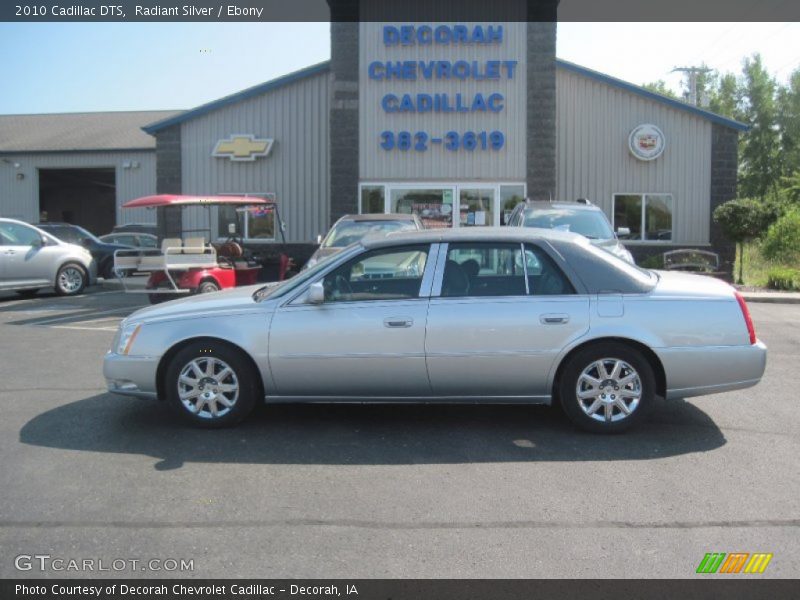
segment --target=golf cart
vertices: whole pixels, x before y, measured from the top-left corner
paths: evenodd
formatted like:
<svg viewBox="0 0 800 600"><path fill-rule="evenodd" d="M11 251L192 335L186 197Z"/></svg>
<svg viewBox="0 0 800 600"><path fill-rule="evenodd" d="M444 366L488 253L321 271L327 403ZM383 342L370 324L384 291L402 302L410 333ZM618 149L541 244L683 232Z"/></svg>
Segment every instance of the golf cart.
<svg viewBox="0 0 800 600"><path fill-rule="evenodd" d="M276 201L258 197L232 196L153 195L132 200L124 204L122 208L141 208L202 206L207 208L209 228L203 229L181 229L180 236L162 239L160 250L116 250L114 257L114 272L127 292L147 293L152 304L176 298L186 294L205 293L257 283L264 267L272 267L272 280L283 281L294 264L285 251L285 238ZM261 215L274 213L274 226L281 236L280 253L271 261L245 249L242 233L241 218L246 211ZM212 206L226 206L235 208L236 222L229 225L229 237L224 241L212 242L210 210ZM145 286L137 286L135 273L149 273Z"/></svg>

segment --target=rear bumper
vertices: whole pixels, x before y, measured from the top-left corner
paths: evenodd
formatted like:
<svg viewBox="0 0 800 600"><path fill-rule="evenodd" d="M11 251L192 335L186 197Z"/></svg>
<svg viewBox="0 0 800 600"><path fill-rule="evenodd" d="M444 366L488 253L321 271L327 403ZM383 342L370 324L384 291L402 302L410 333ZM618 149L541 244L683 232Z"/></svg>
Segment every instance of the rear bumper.
<svg viewBox="0 0 800 600"><path fill-rule="evenodd" d="M667 399L682 398L725 392L754 386L759 382L766 368L767 348L760 340L756 344L745 346L721 346L709 347L654 349L663 364L666 376L667 390Z"/></svg>

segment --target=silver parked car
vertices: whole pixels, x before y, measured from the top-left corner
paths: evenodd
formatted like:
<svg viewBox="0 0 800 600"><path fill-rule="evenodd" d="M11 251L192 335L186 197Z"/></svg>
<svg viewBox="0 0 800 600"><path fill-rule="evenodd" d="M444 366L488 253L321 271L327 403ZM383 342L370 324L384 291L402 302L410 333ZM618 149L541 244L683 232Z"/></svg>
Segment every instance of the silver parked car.
<svg viewBox="0 0 800 600"><path fill-rule="evenodd" d="M619 240L613 229L611 224L602 209L585 199L572 202L526 201L517 205L509 217L507 225L518 227L533 227L568 231L580 234L591 240L592 244L610 252L616 256L633 264L634 260L632 255ZM623 228L623 232L631 233Z"/></svg>
<svg viewBox="0 0 800 600"><path fill-rule="evenodd" d="M323 239L319 240L320 246L304 265L304 269L309 268L324 258L340 251L349 245L358 242L367 235L386 234L398 231L417 230L423 229L422 221L414 214L386 213L388 214L370 214L346 215L337 220Z"/></svg>
<svg viewBox="0 0 800 600"><path fill-rule="evenodd" d="M38 228L18 220L0 218L0 291L15 291L24 296L33 296L40 288L54 288L59 295L73 295L80 294L86 286L96 282L97 270L96 264L89 251L81 246L64 242Z"/></svg>
<svg viewBox="0 0 800 600"><path fill-rule="evenodd" d="M162 399L176 412L194 424L211 427L233 424L246 416L257 402L337 401L418 402L524 402L548 404L558 399L571 419L584 430L617 433L643 419L656 397L681 398L749 387L760 381L766 365L766 346L757 340L746 304L733 288L720 280L697 275L642 270L596 247L580 235L555 231L506 227L406 232L367 238L287 281L183 299L140 310L124 320L105 359L104 374L111 392Z"/></svg>

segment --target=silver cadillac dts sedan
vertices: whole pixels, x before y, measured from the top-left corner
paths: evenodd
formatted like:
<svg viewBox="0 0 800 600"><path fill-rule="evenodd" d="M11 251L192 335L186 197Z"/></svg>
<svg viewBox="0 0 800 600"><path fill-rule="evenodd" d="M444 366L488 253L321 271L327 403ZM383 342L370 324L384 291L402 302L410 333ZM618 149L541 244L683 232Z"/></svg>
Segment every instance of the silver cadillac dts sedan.
<svg viewBox="0 0 800 600"><path fill-rule="evenodd" d="M207 427L229 426L242 420L258 402L439 402L560 403L575 425L594 432L621 432L645 418L656 397L681 398L750 387L760 382L766 363L766 346L757 339L746 303L734 289L720 280L696 275L642 270L596 247L577 234L549 230L514 228L467 228L396 233L362 240L286 282L206 294L142 309L124 320L104 361L104 373L110 391L125 395L159 398L190 423Z"/></svg>

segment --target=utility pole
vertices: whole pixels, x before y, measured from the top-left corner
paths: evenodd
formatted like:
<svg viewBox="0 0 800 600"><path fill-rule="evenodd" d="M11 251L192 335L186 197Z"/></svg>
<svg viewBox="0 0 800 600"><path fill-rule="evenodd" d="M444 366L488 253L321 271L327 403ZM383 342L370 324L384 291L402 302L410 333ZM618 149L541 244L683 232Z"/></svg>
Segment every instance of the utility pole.
<svg viewBox="0 0 800 600"><path fill-rule="evenodd" d="M693 66L691 67L676 67L670 72L682 72L687 74L689 82L689 103L696 107L698 103L697 90L697 78L699 74L712 71L712 69L705 67L697 67Z"/></svg>

